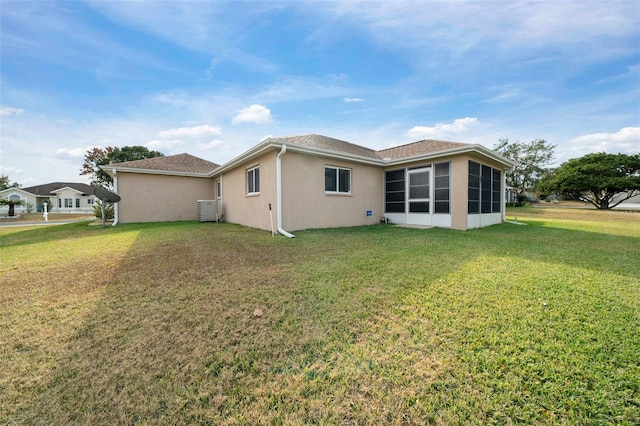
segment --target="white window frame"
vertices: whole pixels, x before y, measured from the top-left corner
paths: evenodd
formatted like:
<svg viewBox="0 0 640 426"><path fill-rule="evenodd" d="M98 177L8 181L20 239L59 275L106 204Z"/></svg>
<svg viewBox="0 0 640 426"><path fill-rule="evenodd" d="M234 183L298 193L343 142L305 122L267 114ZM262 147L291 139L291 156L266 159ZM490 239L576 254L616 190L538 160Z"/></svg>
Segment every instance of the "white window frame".
<svg viewBox="0 0 640 426"><path fill-rule="evenodd" d="M325 187L325 194L332 194L350 195L352 186L352 168L325 165L324 169L326 174L326 169L331 169L335 170L336 180L336 191L326 190L326 182L324 183ZM348 191L340 191L340 171L348 171L349 175Z"/></svg>
<svg viewBox="0 0 640 426"><path fill-rule="evenodd" d="M256 195L260 194L260 179L259 166L254 166L254 167L247 169L246 175L247 177L247 195ZM250 189L253 185L253 191ZM257 179L255 178L257 174ZM257 185L257 190L255 189Z"/></svg>
<svg viewBox="0 0 640 426"><path fill-rule="evenodd" d="M219 199L221 198L222 186L221 178L216 181L216 198Z"/></svg>

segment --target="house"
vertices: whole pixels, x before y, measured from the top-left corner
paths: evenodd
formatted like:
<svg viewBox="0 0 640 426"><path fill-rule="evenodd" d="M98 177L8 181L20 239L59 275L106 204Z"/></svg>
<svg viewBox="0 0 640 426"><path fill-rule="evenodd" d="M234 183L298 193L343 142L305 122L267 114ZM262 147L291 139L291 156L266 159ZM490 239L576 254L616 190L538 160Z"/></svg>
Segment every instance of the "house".
<svg viewBox="0 0 640 426"><path fill-rule="evenodd" d="M8 188L0 191L0 198L12 200L23 200L22 206L16 206L16 211L27 211L29 206L35 211L40 212L44 211L43 203L47 202L47 210L53 212L78 213L92 213L96 198L94 194L94 188L89 185L82 183L55 182L46 184L23 188ZM2 211L7 210L8 206L3 206Z"/></svg>
<svg viewBox="0 0 640 426"><path fill-rule="evenodd" d="M176 155L150 158L101 166L114 180L114 187L121 199L114 207L115 223L174 221L197 220L197 200L204 199L210 200L216 197L214 183L210 176L212 171L219 168L218 164L185 153Z"/></svg>
<svg viewBox="0 0 640 426"><path fill-rule="evenodd" d="M514 166L511 161L480 145L434 140L425 140L378 151L325 136L312 134L292 137L268 138L239 156L220 166L186 154L105 165L101 168L113 177L116 191L122 198L116 209L116 223L170 220L195 220L197 216L197 200L216 199L225 221L267 230L274 228L283 235L292 236L289 232L303 229L368 225L388 220L393 223L443 227L464 230L500 223L504 220L505 204L505 171Z"/></svg>

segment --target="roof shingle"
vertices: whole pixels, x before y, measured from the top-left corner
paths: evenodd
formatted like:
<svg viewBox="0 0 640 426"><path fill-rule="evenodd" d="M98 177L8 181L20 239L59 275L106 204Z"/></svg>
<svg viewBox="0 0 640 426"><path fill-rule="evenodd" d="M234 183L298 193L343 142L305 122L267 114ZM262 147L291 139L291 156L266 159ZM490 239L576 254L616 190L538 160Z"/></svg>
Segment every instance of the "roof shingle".
<svg viewBox="0 0 640 426"><path fill-rule="evenodd" d="M282 143L293 144L301 146L307 146L356 155L372 158L379 159L379 157L374 150L358 145L344 141L320 135L312 134L303 135L288 137L272 138L271 140L275 142Z"/></svg>
<svg viewBox="0 0 640 426"><path fill-rule="evenodd" d="M472 146L471 144L436 140L435 140L423 140L378 151L377 152L378 156L383 159L387 159L388 158L393 160L397 159L415 157L415 156L427 154L459 148Z"/></svg>
<svg viewBox="0 0 640 426"><path fill-rule="evenodd" d="M148 170L174 172L197 173L208 173L220 166L215 163L184 153L176 155L157 157L120 163L112 163L108 165L117 168L120 164L129 169Z"/></svg>

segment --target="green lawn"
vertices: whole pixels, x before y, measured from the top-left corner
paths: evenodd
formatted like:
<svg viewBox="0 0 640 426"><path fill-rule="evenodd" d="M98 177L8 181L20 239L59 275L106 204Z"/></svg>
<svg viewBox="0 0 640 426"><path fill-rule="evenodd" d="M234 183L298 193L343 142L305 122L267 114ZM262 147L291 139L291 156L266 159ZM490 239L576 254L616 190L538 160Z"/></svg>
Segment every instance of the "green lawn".
<svg viewBox="0 0 640 426"><path fill-rule="evenodd" d="M56 424L175 423L248 424L577 424L640 424L640 214L557 208L510 209L507 216L529 225L505 224L468 232L379 226L297 232L292 240L236 225L192 222L88 227L86 223L32 228L0 228L0 423Z"/></svg>

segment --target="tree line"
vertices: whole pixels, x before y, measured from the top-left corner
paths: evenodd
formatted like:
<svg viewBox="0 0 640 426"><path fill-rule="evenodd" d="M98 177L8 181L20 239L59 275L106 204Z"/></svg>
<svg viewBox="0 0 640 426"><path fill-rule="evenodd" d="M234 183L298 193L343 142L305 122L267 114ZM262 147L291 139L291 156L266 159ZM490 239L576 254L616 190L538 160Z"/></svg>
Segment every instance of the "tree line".
<svg viewBox="0 0 640 426"><path fill-rule="evenodd" d="M518 194L536 193L542 197L557 195L590 203L598 209L610 209L631 198L640 194L640 154L622 154L594 153L566 161L556 168L548 168L553 159L555 146L542 139L537 139L527 143L516 142L511 144L507 139L503 139L494 147L495 151L514 162L514 167L506 173L506 185L516 190Z"/></svg>

